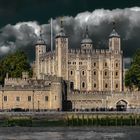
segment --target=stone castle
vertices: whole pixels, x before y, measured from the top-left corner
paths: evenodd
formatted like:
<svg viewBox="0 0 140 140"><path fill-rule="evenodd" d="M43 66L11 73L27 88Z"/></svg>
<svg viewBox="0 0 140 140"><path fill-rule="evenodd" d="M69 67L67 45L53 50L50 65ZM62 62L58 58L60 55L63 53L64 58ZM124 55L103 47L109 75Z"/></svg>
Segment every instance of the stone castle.
<svg viewBox="0 0 140 140"><path fill-rule="evenodd" d="M140 93L136 93L128 92L124 92L123 75L123 54L121 48L121 40L120 36L116 31L114 26L112 31L109 36L108 45L108 49L96 49L92 41L89 36L88 29L87 27L86 29L84 37L81 42L81 49L70 49L68 41L68 37L65 33L63 25L63 22L61 22L61 27L59 32L55 38L55 50L49 51L47 46L41 35L35 45L35 49L36 55L33 70L33 77L29 78L27 72L23 72L22 78L9 78L7 74L5 81L4 87L0 87L0 110L9 110L18 108L33 111L40 110L44 111L51 110L93 110L96 108L117 108L126 110L128 108L139 108Z"/></svg>
<svg viewBox="0 0 140 140"><path fill-rule="evenodd" d="M42 79L44 75L56 75L57 77L61 77L65 80L68 80L73 88L74 89L82 91L116 91L121 92L123 88L123 65L122 60L123 62L121 47L121 42L120 37L116 31L114 26L113 30L109 36L109 44L108 49L96 49L92 41L89 37L87 28L83 39L81 42L81 48L79 49L70 49L68 43L68 38L64 32L63 23L61 23L61 27L60 32L56 35L55 40L55 50L50 52L46 51L46 45L42 38L40 38L37 42L35 47L36 49L35 72L37 79Z"/></svg>

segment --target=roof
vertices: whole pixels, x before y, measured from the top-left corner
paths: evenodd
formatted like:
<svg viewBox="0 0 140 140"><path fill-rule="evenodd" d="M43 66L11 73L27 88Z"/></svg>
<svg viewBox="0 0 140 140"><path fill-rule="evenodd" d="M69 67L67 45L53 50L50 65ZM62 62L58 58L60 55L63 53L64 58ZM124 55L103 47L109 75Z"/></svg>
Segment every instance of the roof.
<svg viewBox="0 0 140 140"><path fill-rule="evenodd" d="M39 38L36 43L36 45L46 45L45 41L41 38Z"/></svg>
<svg viewBox="0 0 140 140"><path fill-rule="evenodd" d="M120 36L116 31L114 28L113 30L109 36L110 37L120 37Z"/></svg>
<svg viewBox="0 0 140 140"><path fill-rule="evenodd" d="M64 31L63 21L61 19L61 26L59 27L61 27L59 32L56 36L56 38L61 37L66 37L66 35Z"/></svg>
<svg viewBox="0 0 140 140"><path fill-rule="evenodd" d="M40 35L36 43L36 45L46 45L46 44L42 37L42 30L40 30Z"/></svg>
<svg viewBox="0 0 140 140"><path fill-rule="evenodd" d="M93 43L91 39L89 38L88 29L86 26L86 30L83 40L82 39L81 44L92 44Z"/></svg>

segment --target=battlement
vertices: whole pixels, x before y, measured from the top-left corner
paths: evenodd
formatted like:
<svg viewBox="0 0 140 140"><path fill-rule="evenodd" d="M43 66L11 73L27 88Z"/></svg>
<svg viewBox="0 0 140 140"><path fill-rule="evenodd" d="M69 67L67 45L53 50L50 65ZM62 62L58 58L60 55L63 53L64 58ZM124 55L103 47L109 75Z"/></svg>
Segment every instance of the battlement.
<svg viewBox="0 0 140 140"><path fill-rule="evenodd" d="M99 55L105 55L113 53L108 49L95 49L89 50L75 49L69 49L69 52L67 52L71 55L76 55L74 56L79 55L77 56L82 55L84 55L88 57L88 56Z"/></svg>
<svg viewBox="0 0 140 140"><path fill-rule="evenodd" d="M45 75L44 78L44 80L49 81L56 82L60 82L64 79L62 77L58 77L55 75Z"/></svg>
<svg viewBox="0 0 140 140"><path fill-rule="evenodd" d="M54 56L55 58L55 51L51 51L47 52L43 54L41 54L39 58L42 59L47 58L51 58L51 60Z"/></svg>
<svg viewBox="0 0 140 140"><path fill-rule="evenodd" d="M12 86L16 85L14 86L23 85L28 85L28 79L18 78L5 78L5 82L4 85L14 85Z"/></svg>

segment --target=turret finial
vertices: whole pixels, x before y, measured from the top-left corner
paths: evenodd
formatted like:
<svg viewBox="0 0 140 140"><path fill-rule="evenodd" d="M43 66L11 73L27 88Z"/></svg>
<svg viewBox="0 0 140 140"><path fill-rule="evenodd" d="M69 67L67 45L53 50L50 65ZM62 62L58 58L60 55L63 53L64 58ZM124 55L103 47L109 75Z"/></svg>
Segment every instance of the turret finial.
<svg viewBox="0 0 140 140"><path fill-rule="evenodd" d="M116 25L115 21L113 21L113 29L115 29Z"/></svg>
<svg viewBox="0 0 140 140"><path fill-rule="evenodd" d="M63 17L62 16L60 21L61 23L61 28L63 28Z"/></svg>
<svg viewBox="0 0 140 140"><path fill-rule="evenodd" d="M42 26L40 29L40 39L42 39L43 32L42 31Z"/></svg>
<svg viewBox="0 0 140 140"><path fill-rule="evenodd" d="M88 38L89 37L88 32L88 26L86 26L86 32L85 37Z"/></svg>

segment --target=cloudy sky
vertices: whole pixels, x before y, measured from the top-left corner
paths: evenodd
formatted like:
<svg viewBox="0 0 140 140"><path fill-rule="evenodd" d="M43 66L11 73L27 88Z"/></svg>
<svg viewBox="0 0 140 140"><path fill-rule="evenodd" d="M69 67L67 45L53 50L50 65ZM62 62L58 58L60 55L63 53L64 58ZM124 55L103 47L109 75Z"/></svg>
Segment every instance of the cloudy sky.
<svg viewBox="0 0 140 140"><path fill-rule="evenodd" d="M43 32L43 37L47 44L49 49L50 45L50 27L49 23L51 16L53 19L53 25L54 35L57 33L60 27L60 17L63 17L66 34L69 36L70 43L69 47L74 48L79 48L82 37L86 26L88 26L89 30L89 34L93 41L95 48L107 48L108 37L112 29L112 22L115 21L116 23L116 28L117 32L121 35L122 43L122 48L124 52L124 57L132 57L137 48L140 48L140 0L116 0L118 1L110 0L0 0L0 56L3 56L10 52L12 52L17 49L21 49L25 51L31 61L34 59L34 45L38 37L40 28L42 28Z"/></svg>

